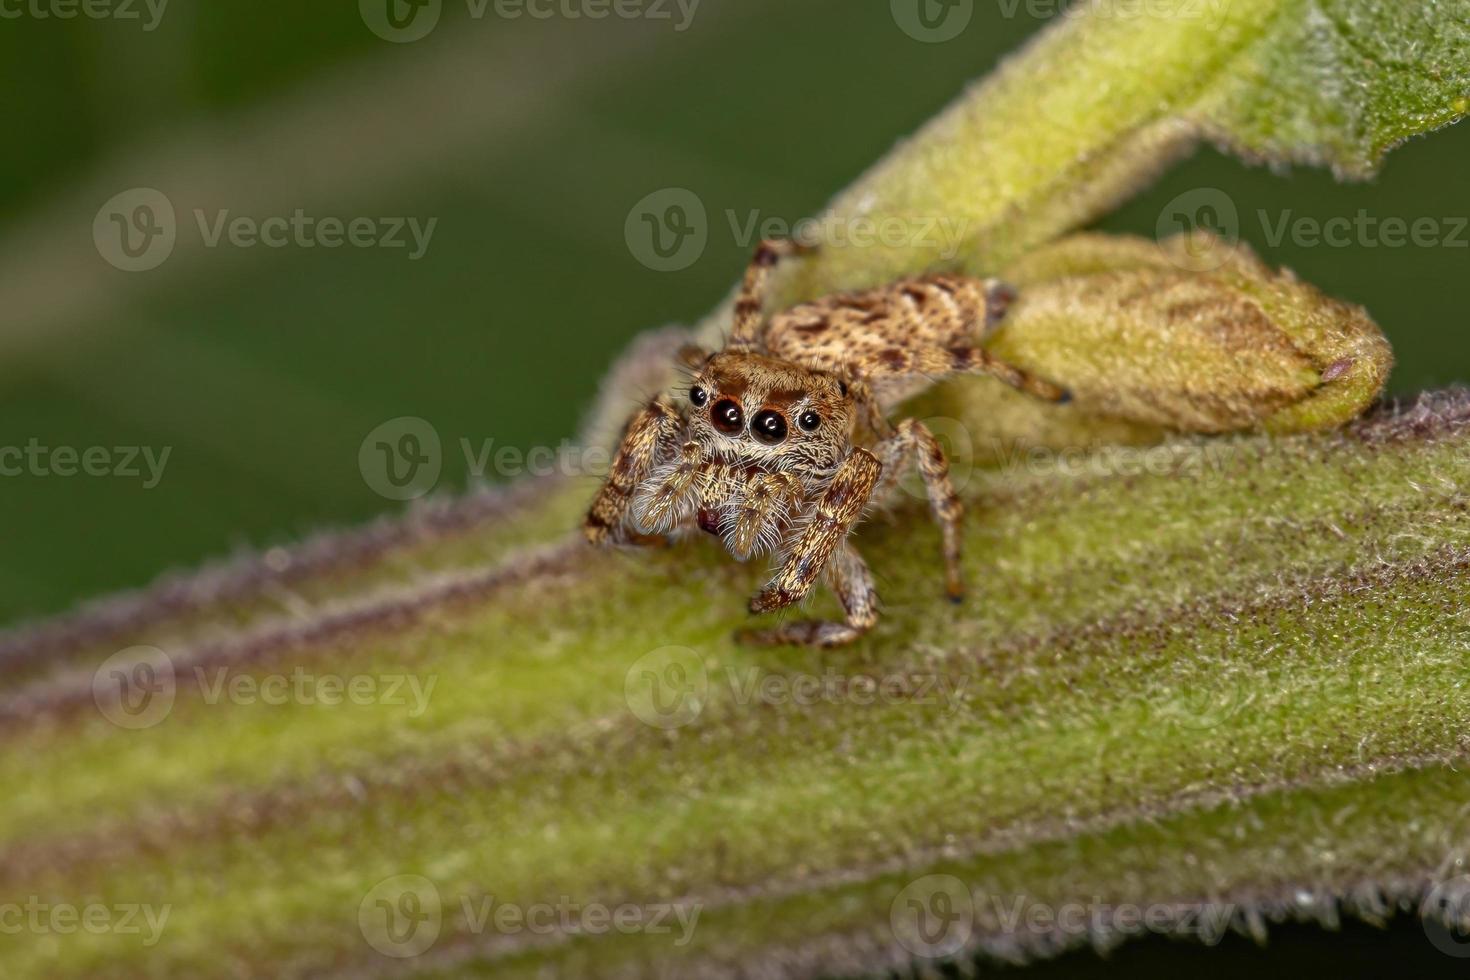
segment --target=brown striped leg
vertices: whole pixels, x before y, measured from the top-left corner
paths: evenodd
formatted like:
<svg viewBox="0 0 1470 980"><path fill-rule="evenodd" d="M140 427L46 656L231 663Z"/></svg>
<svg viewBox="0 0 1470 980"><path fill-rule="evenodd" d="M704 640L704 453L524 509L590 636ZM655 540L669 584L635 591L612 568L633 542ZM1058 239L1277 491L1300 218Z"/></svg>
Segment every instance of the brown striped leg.
<svg viewBox="0 0 1470 980"><path fill-rule="evenodd" d="M957 602L962 598L964 589L960 565L963 505L955 492L949 476L949 465L941 446L930 430L916 419L904 419L896 425L894 435L877 446L874 451L883 465L886 476L885 482L898 480L905 463L912 459L916 464L924 483L936 522L941 529L943 554L946 571L946 592L950 599Z"/></svg>
<svg viewBox="0 0 1470 980"><path fill-rule="evenodd" d="M855 366L856 374L901 375L926 375L936 379L943 376L964 373L988 374L1023 392L1048 401L1063 402L1070 400L1070 395L1064 388L1038 378L1022 369L1006 363L982 348L973 346L958 346L946 348L921 346L912 348L886 348L871 366L860 360Z"/></svg>
<svg viewBox="0 0 1470 980"><path fill-rule="evenodd" d="M633 492L648 475L657 457L660 443L673 437L681 423L679 415L666 396L660 396L636 414L630 422L612 462L609 474L592 503L583 525L584 537L594 545L613 543L638 543L639 539L628 534L625 524Z"/></svg>
<svg viewBox="0 0 1470 980"><path fill-rule="evenodd" d="M955 347L947 350L951 362L950 371L957 373L975 373L988 374L1025 393L1044 400L1058 403L1070 401L1071 395L1066 389L1037 377L1024 370L1007 363L980 347Z"/></svg>
<svg viewBox="0 0 1470 980"><path fill-rule="evenodd" d="M781 258L810 251L811 247L789 239L766 239L759 244L745 274L741 289L735 303L733 325L729 347L760 347L764 319L763 306L771 270Z"/></svg>
<svg viewBox="0 0 1470 980"><path fill-rule="evenodd" d="M877 621L877 597L871 573L866 564L850 543L844 542L834 553L825 570L824 577L839 599L845 612L845 622L810 620L788 623L769 629L742 630L736 638L742 642L760 645L800 645L834 647L851 643L869 631Z"/></svg>
<svg viewBox="0 0 1470 980"><path fill-rule="evenodd" d="M768 612L799 602L806 596L833 554L843 542L867 506L882 473L882 463L866 449L856 449L844 461L816 503L814 513L772 581L751 600L749 608L754 613Z"/></svg>

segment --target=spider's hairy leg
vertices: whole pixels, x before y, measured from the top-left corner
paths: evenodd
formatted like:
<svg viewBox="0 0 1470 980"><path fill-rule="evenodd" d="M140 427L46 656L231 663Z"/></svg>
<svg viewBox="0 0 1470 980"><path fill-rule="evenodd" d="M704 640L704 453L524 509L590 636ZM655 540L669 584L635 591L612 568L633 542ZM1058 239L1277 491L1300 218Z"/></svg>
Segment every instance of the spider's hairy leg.
<svg viewBox="0 0 1470 980"><path fill-rule="evenodd" d="M583 524L584 537L594 545L637 541L626 530L625 524L634 491L648 475L656 460L661 443L674 437L681 424L679 414L666 396L659 396L633 416L629 423L613 460L609 474L593 501Z"/></svg>
<svg viewBox="0 0 1470 980"><path fill-rule="evenodd" d="M687 501L701 473L704 456L698 442L689 441L680 446L677 462L671 469L653 482L645 482L637 491L633 509L633 517L640 530L651 533L661 533L671 530L679 521L681 508Z"/></svg>
<svg viewBox="0 0 1470 980"><path fill-rule="evenodd" d="M870 452L859 447L846 458L816 502L815 511L772 581L750 601L750 611L757 613L779 609L802 600L862 514L872 496L882 472L882 463Z"/></svg>
<svg viewBox="0 0 1470 980"><path fill-rule="evenodd" d="M725 538L729 552L740 561L745 561L764 545L769 547L777 544L777 540L763 540L763 536L778 534L774 520L781 507L799 500L805 491L799 479L788 473L764 473L756 476L745 489L740 505L733 515L733 524Z"/></svg>
<svg viewBox="0 0 1470 980"><path fill-rule="evenodd" d="M760 345L763 321L763 307L771 271L781 258L811 251L812 247L791 239L766 239L759 244L745 274L741 289L736 299L730 345L736 347L756 347Z"/></svg>
<svg viewBox="0 0 1470 980"><path fill-rule="evenodd" d="M769 629L743 630L736 635L741 642L763 645L808 645L832 647L851 643L869 631L877 620L877 597L871 573L866 564L851 544L843 542L832 556L825 571L825 578L843 606L845 617L844 623L810 620L788 623Z"/></svg>
<svg viewBox="0 0 1470 980"><path fill-rule="evenodd" d="M1058 403L1070 401L1071 396L1067 389L1045 380L1006 362L980 347L958 347L947 350L953 364L951 370L958 373L977 373L988 374L1025 393L1044 400Z"/></svg>
<svg viewBox="0 0 1470 980"><path fill-rule="evenodd" d="M958 601L963 597L964 588L960 567L963 506L954 489L949 474L949 465L941 446L931 431L918 420L904 419L898 423L893 436L876 446L874 450L884 467L886 484L897 481L902 472L903 465L911 459L915 462L923 480L935 520L941 529L943 554L946 571L946 592L951 601Z"/></svg>
<svg viewBox="0 0 1470 980"><path fill-rule="evenodd" d="M984 349L973 345L947 347L917 347L910 349L892 348L883 353L882 372L893 374L921 374L936 377L965 373L988 374L1025 393L1052 402L1067 402L1071 397L1067 390L1006 362ZM860 361L856 367L859 373L864 373L865 364Z"/></svg>

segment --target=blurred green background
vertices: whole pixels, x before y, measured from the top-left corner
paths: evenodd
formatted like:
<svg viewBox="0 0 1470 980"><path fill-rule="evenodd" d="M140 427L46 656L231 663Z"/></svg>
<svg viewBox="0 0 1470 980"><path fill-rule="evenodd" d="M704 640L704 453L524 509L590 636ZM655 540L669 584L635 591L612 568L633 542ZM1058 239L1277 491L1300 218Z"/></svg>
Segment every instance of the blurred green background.
<svg viewBox="0 0 1470 980"><path fill-rule="evenodd" d="M11 135L0 161L0 446L172 447L161 483L145 490L140 477L1 476L0 624L56 612L98 592L143 585L162 571L399 509L365 483L357 453L369 431L398 415L428 419L444 444L439 493L463 488L470 476L458 440L528 449L573 435L608 361L639 330L705 313L735 280L753 243L731 230L757 216L794 221L808 214L1042 24L1053 3L977 3L971 26L949 43L921 44L899 29L885 1L703 0L688 23L674 2L668 20L507 19L448 0L437 28L416 43L390 43L372 33L353 3L260 5L239 0L171 0L156 25L140 0L139 20L23 17L0 19L1 95ZM1339 186L1323 171L1268 172L1204 150L1103 225L1153 235L1168 202L1195 188L1222 187L1238 208L1240 237L1331 293L1367 305L1399 351L1396 393L1470 378L1470 340L1463 328L1470 264L1469 126L1400 148L1375 184ZM414 262L403 249L204 246L193 209L261 219L274 215L438 219L426 253ZM178 212L178 242L166 262L148 272L121 272L102 258L92 224L105 201L136 186L162 190ZM708 247L688 269L660 273L640 263L624 234L630 208L668 186L693 190L708 211ZM1434 218L1442 241L1429 247L1356 241L1343 248L1269 239L1281 218L1355 216L1363 208L1374 220Z"/></svg>

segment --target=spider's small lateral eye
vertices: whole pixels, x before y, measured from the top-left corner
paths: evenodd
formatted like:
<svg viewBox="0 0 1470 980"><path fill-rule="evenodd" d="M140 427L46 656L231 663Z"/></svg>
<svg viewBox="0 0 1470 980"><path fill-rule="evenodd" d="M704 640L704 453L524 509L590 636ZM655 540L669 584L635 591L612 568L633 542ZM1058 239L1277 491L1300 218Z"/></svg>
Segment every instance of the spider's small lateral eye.
<svg viewBox="0 0 1470 980"><path fill-rule="evenodd" d="M798 423L801 428L806 431L814 431L821 425L821 417L815 412L810 410L801 414L798 419Z"/></svg>
<svg viewBox="0 0 1470 980"><path fill-rule="evenodd" d="M785 439L788 431L786 421L778 412L767 409L758 413L752 420L752 432L759 441L771 445L778 444Z"/></svg>
<svg viewBox="0 0 1470 980"><path fill-rule="evenodd" d="M743 424L743 416L739 405L730 399L722 399L715 404L711 411L711 421L715 428L726 434L734 434L741 431Z"/></svg>
<svg viewBox="0 0 1470 980"><path fill-rule="evenodd" d="M692 386L689 392L689 396L691 403L697 407L701 407L708 401L708 394L701 386Z"/></svg>

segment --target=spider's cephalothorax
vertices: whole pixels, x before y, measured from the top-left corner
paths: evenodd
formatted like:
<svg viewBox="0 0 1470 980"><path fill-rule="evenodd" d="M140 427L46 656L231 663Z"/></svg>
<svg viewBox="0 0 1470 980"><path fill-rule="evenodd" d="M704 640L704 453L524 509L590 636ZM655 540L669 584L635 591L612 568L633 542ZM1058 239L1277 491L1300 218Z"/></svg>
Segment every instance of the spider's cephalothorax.
<svg viewBox="0 0 1470 980"><path fill-rule="evenodd" d="M772 581L750 601L753 613L779 609L802 600L819 578L826 578L845 610L844 622L801 621L743 634L750 642L836 645L853 641L876 623L876 598L869 569L846 538L870 502L896 481L905 462L916 462L942 532L949 596L957 601L963 590L959 566L961 505L950 483L946 457L931 432L912 418L889 425L884 411L944 375L969 372L989 373L1039 397L1061 401L1064 392L998 360L977 346L978 336L1004 313L1012 293L997 281L941 275L908 280L869 292L829 296L765 319L761 307L768 273L780 256L800 250L790 241L766 241L758 248L735 306L734 328L725 349L712 355L688 348L680 356L693 373L687 386L654 399L629 422L609 475L586 516L584 531L593 544L646 543L697 529L715 536L740 560L770 551L779 563Z"/></svg>

